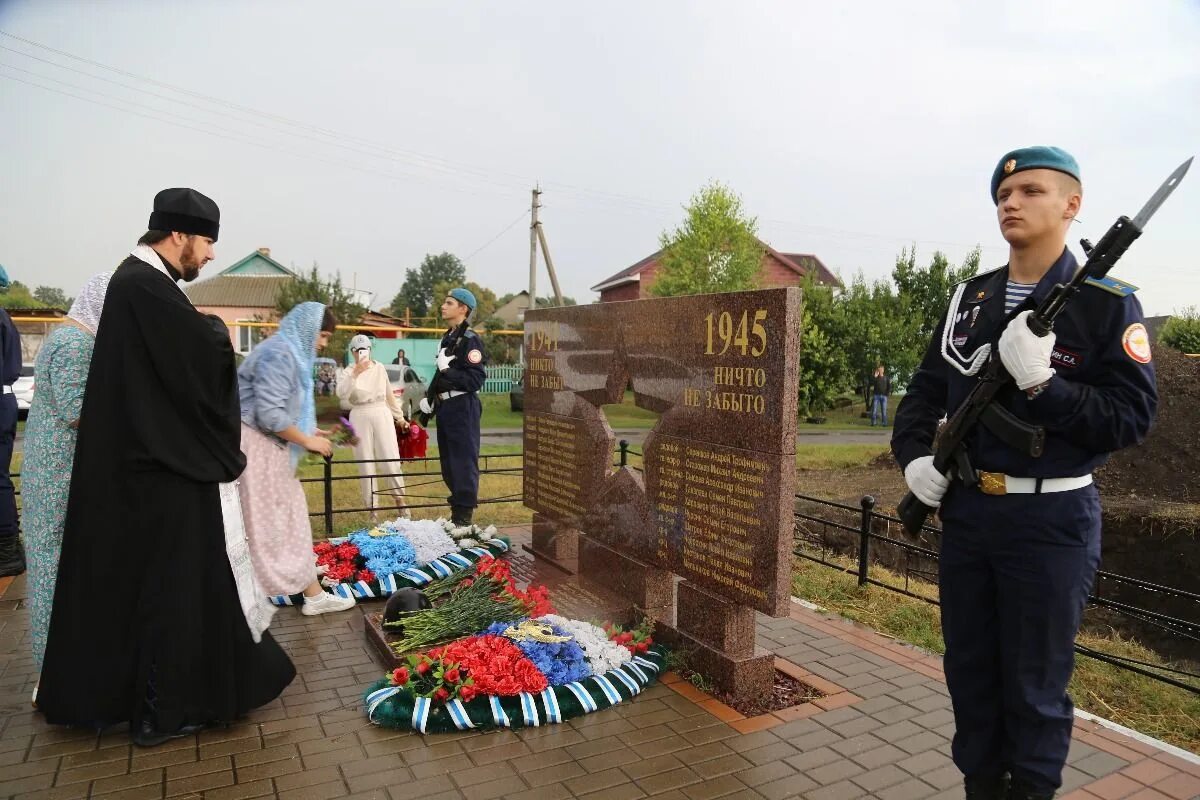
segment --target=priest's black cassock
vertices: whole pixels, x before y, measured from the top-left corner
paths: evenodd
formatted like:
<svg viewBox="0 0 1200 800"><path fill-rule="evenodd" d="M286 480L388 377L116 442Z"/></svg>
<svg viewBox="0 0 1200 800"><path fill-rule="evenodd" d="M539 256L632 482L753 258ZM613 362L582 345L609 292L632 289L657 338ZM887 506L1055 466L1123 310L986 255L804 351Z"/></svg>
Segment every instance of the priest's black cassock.
<svg viewBox="0 0 1200 800"><path fill-rule="evenodd" d="M240 449L240 419L234 357L229 337L192 306L156 252L144 245L120 265L109 284L83 402L54 602L38 702L48 722L99 727L129 721L135 732L145 718L160 732L230 720L277 697L296 675L292 662L266 631L256 644L242 612L226 547L218 483L235 481L246 463ZM145 703L149 685L154 711Z"/></svg>

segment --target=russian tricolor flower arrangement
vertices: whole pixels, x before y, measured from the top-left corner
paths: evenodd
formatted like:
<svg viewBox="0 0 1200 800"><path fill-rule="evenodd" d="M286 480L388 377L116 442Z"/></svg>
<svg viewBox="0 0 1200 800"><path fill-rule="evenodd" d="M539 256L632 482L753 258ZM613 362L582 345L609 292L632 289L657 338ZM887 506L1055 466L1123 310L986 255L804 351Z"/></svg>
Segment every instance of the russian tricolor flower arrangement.
<svg viewBox="0 0 1200 800"><path fill-rule="evenodd" d="M346 537L314 543L314 553L322 585L331 593L358 599L384 598L401 588L420 587L470 569L479 558L496 556L508 551L510 544L507 538L497 535L494 525L483 529L476 527L461 531L444 520L412 520L400 518L373 528L357 531ZM279 595L269 598L277 606L299 605L303 603L302 595Z"/></svg>
<svg viewBox="0 0 1200 800"><path fill-rule="evenodd" d="M483 557L469 574L459 574L423 588L422 593L432 606L405 612L390 622L385 614L384 627L400 637L391 644L404 662L367 690L364 701L370 721L381 726L431 733L476 729L516 728L556 723L630 699L654 681L664 669L666 650L652 642L649 621L627 630L606 622L603 627L557 615L543 586L517 590L505 561Z"/></svg>

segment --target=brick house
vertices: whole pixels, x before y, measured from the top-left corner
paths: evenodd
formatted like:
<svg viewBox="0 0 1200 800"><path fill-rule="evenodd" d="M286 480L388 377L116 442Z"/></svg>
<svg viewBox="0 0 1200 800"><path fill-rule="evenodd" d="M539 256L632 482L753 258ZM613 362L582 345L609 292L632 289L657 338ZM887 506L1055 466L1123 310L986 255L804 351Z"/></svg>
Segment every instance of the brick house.
<svg viewBox="0 0 1200 800"><path fill-rule="evenodd" d="M764 254L758 278L760 286L764 288L799 285L806 275L812 274L817 283L843 289L843 283L813 254L780 253L763 242ZM662 254L660 250L593 286L590 291L600 292L600 302L608 302L639 299L651 296L650 291Z"/></svg>

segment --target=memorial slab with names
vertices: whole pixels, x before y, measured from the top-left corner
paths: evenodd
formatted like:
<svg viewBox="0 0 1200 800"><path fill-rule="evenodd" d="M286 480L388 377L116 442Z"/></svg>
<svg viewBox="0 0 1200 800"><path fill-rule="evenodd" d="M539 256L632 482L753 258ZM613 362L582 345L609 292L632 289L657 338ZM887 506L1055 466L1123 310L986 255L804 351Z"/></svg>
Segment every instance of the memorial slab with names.
<svg viewBox="0 0 1200 800"><path fill-rule="evenodd" d="M753 610L782 617L790 601L801 290L788 288L531 310L526 316L525 447L524 503L534 511L533 551L540 556L625 594L634 606L659 620L662 635L688 651L695 669L713 678L721 689L738 695L767 690L773 677L770 656L753 648ZM628 387L637 405L661 415L643 445L643 471L614 465L614 437L600 406L621 402Z"/></svg>

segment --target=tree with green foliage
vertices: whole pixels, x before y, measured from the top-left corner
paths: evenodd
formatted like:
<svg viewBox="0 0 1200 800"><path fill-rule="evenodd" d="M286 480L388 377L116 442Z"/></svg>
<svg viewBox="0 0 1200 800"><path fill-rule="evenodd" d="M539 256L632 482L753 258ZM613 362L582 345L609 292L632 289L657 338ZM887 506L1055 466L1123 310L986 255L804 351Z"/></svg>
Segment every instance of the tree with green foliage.
<svg viewBox="0 0 1200 800"><path fill-rule="evenodd" d="M1189 354L1195 354L1200 353L1200 312L1195 305L1184 308L1182 312L1172 315L1164 324L1158 336L1158 341L1164 345Z"/></svg>
<svg viewBox="0 0 1200 800"><path fill-rule="evenodd" d="M891 284L886 281L867 282L861 271L836 301L835 330L829 331L841 345L853 387L863 395L877 365L884 365L889 375L902 377L906 381L918 364L922 351L905 346L910 337L908 319Z"/></svg>
<svg viewBox="0 0 1200 800"><path fill-rule="evenodd" d="M980 262L981 252L978 246L967 255L960 267L951 267L946 255L939 251L934 252L928 267L918 267L915 244L912 249L905 248L898 257L892 275L902 305L912 324L911 334L923 351L944 315L955 285L977 274Z"/></svg>
<svg viewBox="0 0 1200 800"><path fill-rule="evenodd" d="M0 307L8 309L16 308L21 309L29 309L44 308L48 306L34 297L29 288L19 281L12 281L7 289L0 290Z"/></svg>
<svg viewBox="0 0 1200 800"><path fill-rule="evenodd" d="M280 318L300 302L313 301L322 303L331 309L340 325L354 325L359 323L366 309L354 301L354 293L344 286L339 272L331 278L323 278L315 262L308 272L299 272L295 279L284 284L276 298L276 310ZM323 353L341 363L354 331L337 330Z"/></svg>
<svg viewBox="0 0 1200 800"><path fill-rule="evenodd" d="M847 361L845 349L837 332L844 327L840 319L841 311L831 288L817 283L807 275L802 284L803 298L799 367L799 409L802 415L818 415L829 408L835 399L853 386L853 377Z"/></svg>
<svg viewBox="0 0 1200 800"><path fill-rule="evenodd" d="M491 290L481 286L475 282L463 281L454 282L445 280L434 285L433 290L437 300L433 308L433 314L440 318L440 311L441 303L452 289L461 286L472 292L476 299L477 304L470 317L472 327L481 327L480 321L490 319L498 306L495 293Z"/></svg>
<svg viewBox="0 0 1200 800"><path fill-rule="evenodd" d="M765 246L757 237L757 219L746 217L740 197L727 187L715 181L703 188L691 198L683 224L670 233L665 232L659 237L662 251L654 281L650 289L652 294L660 297L749 290L756 287Z"/></svg>
<svg viewBox="0 0 1200 800"><path fill-rule="evenodd" d="M68 298L62 290L56 287L42 286L38 286L33 293L33 297L40 302L48 306L64 310L69 310L73 298Z"/></svg>
<svg viewBox="0 0 1200 800"><path fill-rule="evenodd" d="M444 252L436 255L427 254L419 267L407 269L405 279L398 294L394 297L389 308L389 313L395 316L404 316L406 309L415 317L435 317L443 297L436 294L435 287L440 284L450 284L452 288L459 285L463 285L466 279L466 267L458 257L448 252Z"/></svg>

